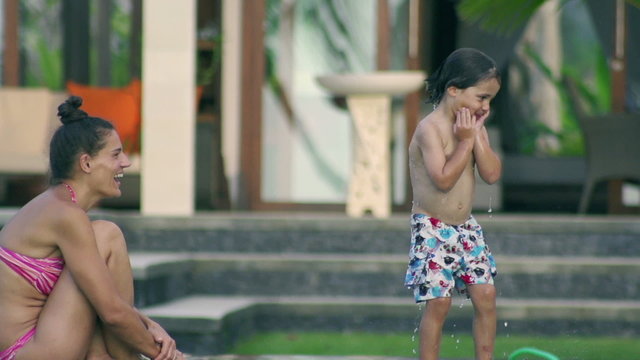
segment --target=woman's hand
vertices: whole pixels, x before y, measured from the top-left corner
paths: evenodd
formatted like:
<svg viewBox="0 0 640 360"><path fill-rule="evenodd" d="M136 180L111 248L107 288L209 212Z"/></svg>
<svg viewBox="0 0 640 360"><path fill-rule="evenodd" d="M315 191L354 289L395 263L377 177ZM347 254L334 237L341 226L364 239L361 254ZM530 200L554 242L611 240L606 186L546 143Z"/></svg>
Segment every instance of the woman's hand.
<svg viewBox="0 0 640 360"><path fill-rule="evenodd" d="M159 345L160 353L153 360L183 360L184 356L181 352L177 350L175 340L171 338L167 332L158 324L154 321L148 320L147 322L148 330L153 337L155 342Z"/></svg>

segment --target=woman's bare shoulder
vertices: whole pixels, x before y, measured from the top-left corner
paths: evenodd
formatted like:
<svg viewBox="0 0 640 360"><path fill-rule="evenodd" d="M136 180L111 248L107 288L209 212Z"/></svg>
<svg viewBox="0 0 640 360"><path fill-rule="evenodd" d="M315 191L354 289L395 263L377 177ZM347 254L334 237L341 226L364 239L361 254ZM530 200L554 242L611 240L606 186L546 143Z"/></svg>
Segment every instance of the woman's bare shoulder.
<svg viewBox="0 0 640 360"><path fill-rule="evenodd" d="M68 201L65 201L53 198L48 199L44 199L40 204L42 211L40 215L45 218L50 220L53 223L59 225L64 225L78 223L82 223L89 224L89 218L86 212L81 208L75 204Z"/></svg>
<svg viewBox="0 0 640 360"><path fill-rule="evenodd" d="M71 234L75 233L75 228L89 223L86 213L72 203L60 201L46 196L38 196L21 208L4 226L0 235L0 243L10 247L21 253L37 258L44 257L59 256L59 246L61 239L66 238Z"/></svg>
<svg viewBox="0 0 640 360"><path fill-rule="evenodd" d="M54 239L59 238L68 238L78 234L91 230L90 220L86 212L75 204L68 201L64 201L51 197L45 198L34 204L37 210L27 212L27 217L32 217L35 222L51 235Z"/></svg>
<svg viewBox="0 0 640 360"><path fill-rule="evenodd" d="M122 230L121 230L120 226L113 222L108 220L98 219L100 220L93 220L91 223L93 228L95 232L102 232L108 234L113 234L117 235L122 234Z"/></svg>

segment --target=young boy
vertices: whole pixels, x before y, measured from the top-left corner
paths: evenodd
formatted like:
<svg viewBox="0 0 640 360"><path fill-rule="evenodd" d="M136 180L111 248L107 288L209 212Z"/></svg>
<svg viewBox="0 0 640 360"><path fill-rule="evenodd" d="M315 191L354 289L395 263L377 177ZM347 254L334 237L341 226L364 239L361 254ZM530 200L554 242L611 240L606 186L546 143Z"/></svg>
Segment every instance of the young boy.
<svg viewBox="0 0 640 360"><path fill-rule="evenodd" d="M495 183L501 175L501 161L490 145L485 123L490 113L490 103L500 89L500 78L494 61L478 50L465 48L454 51L428 79L428 95L435 109L418 124L409 146L410 175L413 193L410 260L404 284L413 289L416 302L426 302L420 329L420 360L437 360L444 321L451 306L452 288L468 293L474 307L473 331L476 359L492 359L496 328L496 293L492 278L497 274L493 255L485 243L481 227L471 214L475 182L474 170L476 166L481 178L489 184Z"/></svg>

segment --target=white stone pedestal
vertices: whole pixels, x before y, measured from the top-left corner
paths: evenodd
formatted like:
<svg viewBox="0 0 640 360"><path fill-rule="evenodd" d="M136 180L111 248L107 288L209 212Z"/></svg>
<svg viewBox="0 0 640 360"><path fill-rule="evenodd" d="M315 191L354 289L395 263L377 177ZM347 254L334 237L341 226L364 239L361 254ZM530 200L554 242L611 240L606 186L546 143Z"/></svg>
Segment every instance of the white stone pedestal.
<svg viewBox="0 0 640 360"><path fill-rule="evenodd" d="M352 116L354 127L354 156L346 206L347 215L354 217L362 217L368 210L377 218L389 217L391 210L390 133L390 116L391 97L417 90L423 83L425 79L424 73L416 71L385 71L365 74L347 74L322 76L317 79L321 85L336 95L346 95L348 107Z"/></svg>

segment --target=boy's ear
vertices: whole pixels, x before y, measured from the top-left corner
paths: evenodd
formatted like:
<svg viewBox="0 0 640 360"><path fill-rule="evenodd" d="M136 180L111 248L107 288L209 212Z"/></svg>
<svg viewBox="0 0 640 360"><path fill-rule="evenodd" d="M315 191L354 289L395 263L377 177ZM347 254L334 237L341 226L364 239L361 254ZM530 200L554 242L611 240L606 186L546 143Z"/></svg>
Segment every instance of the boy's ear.
<svg viewBox="0 0 640 360"><path fill-rule="evenodd" d="M457 87L453 86L449 86L447 89L447 94L450 96L455 97L458 93L459 89Z"/></svg>

